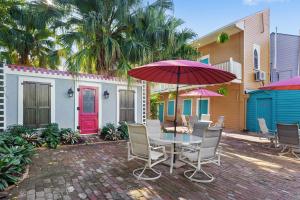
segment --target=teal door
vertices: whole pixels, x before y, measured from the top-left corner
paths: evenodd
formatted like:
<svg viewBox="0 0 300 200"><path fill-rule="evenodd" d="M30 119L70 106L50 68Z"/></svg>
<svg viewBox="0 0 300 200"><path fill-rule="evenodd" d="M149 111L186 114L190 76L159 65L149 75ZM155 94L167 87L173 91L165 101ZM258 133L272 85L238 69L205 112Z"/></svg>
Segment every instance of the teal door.
<svg viewBox="0 0 300 200"><path fill-rule="evenodd" d="M163 122L164 116L164 103L159 103L158 111L158 115L160 122Z"/></svg>
<svg viewBox="0 0 300 200"><path fill-rule="evenodd" d="M272 98L258 98L257 101L257 108L256 106L257 112L257 118L264 118L266 122L268 129L272 129ZM257 130L259 130L259 127L257 119L256 120L257 126Z"/></svg>
<svg viewBox="0 0 300 200"><path fill-rule="evenodd" d="M198 114L199 118L200 118L202 114L209 114L208 112L208 108L209 104L208 99L200 99L202 100L198 100Z"/></svg>

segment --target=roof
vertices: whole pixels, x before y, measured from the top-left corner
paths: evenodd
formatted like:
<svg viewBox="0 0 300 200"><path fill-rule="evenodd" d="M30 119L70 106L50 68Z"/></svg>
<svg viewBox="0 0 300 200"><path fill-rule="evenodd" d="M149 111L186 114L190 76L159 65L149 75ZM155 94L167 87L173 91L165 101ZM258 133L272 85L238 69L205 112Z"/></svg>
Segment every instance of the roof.
<svg viewBox="0 0 300 200"><path fill-rule="evenodd" d="M127 80L123 78L105 75L88 74L84 73L73 73L68 71L56 70L49 69L43 68L34 67L30 66L18 65L11 64L7 64L8 68L12 70L10 71L28 72L40 74L59 75L59 76L72 77L76 76L82 78L95 79L102 80L117 81L122 82L127 81Z"/></svg>
<svg viewBox="0 0 300 200"><path fill-rule="evenodd" d="M197 47L201 47L216 41L216 39L220 33L225 32L229 35L233 35L244 30L244 20L250 16L260 13L264 12L266 10L261 10L263 11L255 12L257 13L245 17L230 23L211 32L199 38L192 42L192 45L197 48Z"/></svg>

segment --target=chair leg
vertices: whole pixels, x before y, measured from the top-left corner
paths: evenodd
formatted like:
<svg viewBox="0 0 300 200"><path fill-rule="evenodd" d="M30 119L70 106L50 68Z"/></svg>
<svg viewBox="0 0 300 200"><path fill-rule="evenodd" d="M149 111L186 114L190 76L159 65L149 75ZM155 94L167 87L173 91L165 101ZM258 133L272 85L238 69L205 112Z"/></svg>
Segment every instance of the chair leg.
<svg viewBox="0 0 300 200"><path fill-rule="evenodd" d="M299 154L300 154L300 153L296 153L294 150L291 150L291 153L295 156L297 160L300 160Z"/></svg>
<svg viewBox="0 0 300 200"><path fill-rule="evenodd" d="M133 175L139 180L155 180L159 178L160 178L161 174L162 173L150 167L149 168L147 164L143 167L145 168L138 168L133 171ZM153 177L147 177L143 176L146 170L149 170L155 173L157 175Z"/></svg>
<svg viewBox="0 0 300 200"><path fill-rule="evenodd" d="M213 174L207 173L202 169L196 169L194 170L187 170L184 172L184 176L190 180L196 182L204 183L208 183L212 182L215 178L211 175ZM207 177L209 178L207 180L203 179L194 178L194 177L197 173L201 173L205 175ZM190 173L192 172L192 174L191 175L187 175Z"/></svg>
<svg viewBox="0 0 300 200"><path fill-rule="evenodd" d="M291 149L290 147L289 149L289 147L285 145L279 154L281 156L288 154L292 152ZM287 148L289 150L285 152L284 152Z"/></svg>

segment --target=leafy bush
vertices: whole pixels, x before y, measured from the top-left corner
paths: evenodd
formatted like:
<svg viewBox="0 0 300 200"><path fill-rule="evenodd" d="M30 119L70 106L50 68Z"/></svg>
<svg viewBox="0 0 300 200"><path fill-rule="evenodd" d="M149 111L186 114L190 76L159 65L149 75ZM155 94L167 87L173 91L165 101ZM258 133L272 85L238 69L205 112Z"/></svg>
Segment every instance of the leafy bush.
<svg viewBox="0 0 300 200"><path fill-rule="evenodd" d="M119 125L117 129L120 133L121 140L122 139L128 140L127 139L129 138L128 131L128 127L126 122L125 121L123 122L119 122Z"/></svg>
<svg viewBox="0 0 300 200"><path fill-rule="evenodd" d="M19 179L20 176L24 170L26 165L31 162L30 158L34 153L34 146L29 143L15 132L11 133L10 132L0 133L0 191L5 189L8 185L16 183Z"/></svg>
<svg viewBox="0 0 300 200"><path fill-rule="evenodd" d="M59 129L58 124L54 123L51 123L44 129L41 135L42 139L43 138L47 145L47 147L55 149L58 145L60 142L60 133Z"/></svg>
<svg viewBox="0 0 300 200"><path fill-rule="evenodd" d="M42 145L43 142L39 136L39 135L35 129L28 128L22 125L13 125L8 127L7 132L17 137L21 137L33 145L38 147Z"/></svg>
<svg viewBox="0 0 300 200"><path fill-rule="evenodd" d="M126 122L119 122L119 126L117 127L112 123L108 123L102 128L101 133L101 137L105 140L114 140L112 141L123 139L128 139L128 127Z"/></svg>
<svg viewBox="0 0 300 200"><path fill-rule="evenodd" d="M19 179L19 178L22 173L23 169L22 165L20 163L20 158L9 155L1 155L0 162L0 191L2 191L11 184L16 184Z"/></svg>
<svg viewBox="0 0 300 200"><path fill-rule="evenodd" d="M60 130L60 135L62 143L67 144L74 144L79 142L80 136L77 132L72 131L72 129L68 128L64 128Z"/></svg>
<svg viewBox="0 0 300 200"><path fill-rule="evenodd" d="M121 136L120 130L119 132L113 123L108 123L102 128L101 135L104 139L105 140L113 140L113 141L121 139L121 138L120 134Z"/></svg>

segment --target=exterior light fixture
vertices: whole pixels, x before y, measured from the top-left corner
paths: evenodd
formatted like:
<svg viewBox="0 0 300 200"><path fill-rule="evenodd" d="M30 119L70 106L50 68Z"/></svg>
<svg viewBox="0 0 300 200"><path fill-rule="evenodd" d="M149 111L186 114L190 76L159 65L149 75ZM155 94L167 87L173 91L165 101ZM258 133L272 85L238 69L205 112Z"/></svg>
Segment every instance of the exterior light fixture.
<svg viewBox="0 0 300 200"><path fill-rule="evenodd" d="M71 89L73 88L69 88L67 92L68 97L71 97L69 98L73 97L74 93L75 92Z"/></svg>
<svg viewBox="0 0 300 200"><path fill-rule="evenodd" d="M106 89L103 94L104 98L107 99L109 98L109 93Z"/></svg>

